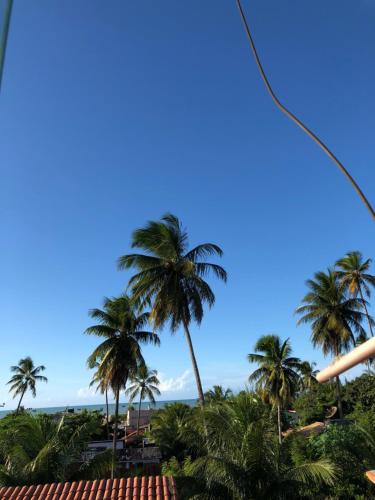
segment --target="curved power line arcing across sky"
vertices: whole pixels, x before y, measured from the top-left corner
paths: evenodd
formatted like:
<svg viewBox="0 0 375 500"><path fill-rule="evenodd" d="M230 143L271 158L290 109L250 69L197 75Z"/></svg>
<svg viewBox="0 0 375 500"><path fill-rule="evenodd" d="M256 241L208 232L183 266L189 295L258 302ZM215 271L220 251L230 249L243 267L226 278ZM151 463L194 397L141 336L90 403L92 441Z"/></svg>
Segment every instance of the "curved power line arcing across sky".
<svg viewBox="0 0 375 500"><path fill-rule="evenodd" d="M314 140L333 161L348 180L359 196L375 221L375 212L370 203L357 183L345 167L332 152L314 132L313 132L298 118L283 105L275 94L266 75L256 49L250 29L243 9L240 0L236 0L237 4L245 30L248 37L255 60L267 90L278 108L303 130L310 138Z"/></svg>

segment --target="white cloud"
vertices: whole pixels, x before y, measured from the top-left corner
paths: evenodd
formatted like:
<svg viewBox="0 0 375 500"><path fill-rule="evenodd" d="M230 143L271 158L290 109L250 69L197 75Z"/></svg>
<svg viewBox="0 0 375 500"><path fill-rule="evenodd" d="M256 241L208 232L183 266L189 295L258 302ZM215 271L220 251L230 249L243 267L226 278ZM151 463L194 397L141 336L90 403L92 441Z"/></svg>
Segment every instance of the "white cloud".
<svg viewBox="0 0 375 500"><path fill-rule="evenodd" d="M86 400L91 399L97 398L97 394L95 390L95 389L88 387L84 387L86 388L82 388L78 389L77 394L77 398L81 400L84 399Z"/></svg>
<svg viewBox="0 0 375 500"><path fill-rule="evenodd" d="M158 377L160 382L159 388L162 393L167 392L178 392L183 390L190 386L193 382L190 370L185 370L181 376L175 377L166 378L163 373L159 373Z"/></svg>

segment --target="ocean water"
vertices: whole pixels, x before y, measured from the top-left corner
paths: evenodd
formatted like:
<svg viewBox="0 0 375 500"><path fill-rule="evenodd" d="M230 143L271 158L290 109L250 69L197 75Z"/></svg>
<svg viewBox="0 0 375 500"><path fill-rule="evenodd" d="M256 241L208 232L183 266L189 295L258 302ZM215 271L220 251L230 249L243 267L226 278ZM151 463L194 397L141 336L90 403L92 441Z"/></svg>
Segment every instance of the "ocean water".
<svg viewBox="0 0 375 500"><path fill-rule="evenodd" d="M104 404L90 405L68 406L37 408L28 409L30 413L35 414L41 413L52 414L63 412L69 409L74 409L74 413L78 413L85 410L92 411L100 411L104 414L106 410L105 401ZM196 399L188 399L186 400L178 400L156 401L155 405L152 405L148 402L142 402L141 409L150 409L148 408L158 409L163 407L167 404L178 402L186 404L190 406L194 406L198 403ZM122 414L126 413L128 408L129 404L120 402L119 412ZM0 413L0 418L2 418L14 410L2 410ZM115 404L109 404L109 410L110 414L115 414ZM134 402L130 405L137 409L138 407L138 403Z"/></svg>

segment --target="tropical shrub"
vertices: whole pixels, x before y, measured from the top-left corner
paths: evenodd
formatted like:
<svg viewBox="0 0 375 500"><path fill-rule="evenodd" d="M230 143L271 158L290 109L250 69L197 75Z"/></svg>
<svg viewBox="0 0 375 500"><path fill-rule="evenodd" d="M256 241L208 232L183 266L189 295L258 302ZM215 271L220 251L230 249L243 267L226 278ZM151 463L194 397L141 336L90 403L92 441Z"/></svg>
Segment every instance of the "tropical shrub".
<svg viewBox="0 0 375 500"><path fill-rule="evenodd" d="M156 411L151 418L151 426L150 437L160 449L164 458L167 459L175 457L181 461L188 453L188 447L182 438L184 428L191 425L193 420L193 415L197 410L181 403L174 403L167 405L163 408Z"/></svg>
<svg viewBox="0 0 375 500"><path fill-rule="evenodd" d="M0 421L0 485L17 485L56 482L74 479L89 478L104 477L110 471L111 459L111 454L105 453L100 454L91 460L84 461L81 455L87 443L99 429L96 417L90 418L86 417L85 421L68 417L57 420L51 415L39 415L33 416L25 412L17 415L11 414Z"/></svg>
<svg viewBox="0 0 375 500"><path fill-rule="evenodd" d="M326 492L335 499L362 498L373 498L373 486L370 482L366 480L364 475L365 471L374 467L375 463L375 444L371 437L359 427L352 424L346 425L330 424L322 434L310 438L307 450L308 455L312 458L319 456L323 456L335 464L337 469L338 479Z"/></svg>
<svg viewBox="0 0 375 500"><path fill-rule="evenodd" d="M335 389L332 384L326 383L328 384L316 384L310 389L299 394L293 403L293 407L297 412L300 425L306 425L318 421L324 421L329 408L337 404Z"/></svg>
<svg viewBox="0 0 375 500"><path fill-rule="evenodd" d="M276 427L265 404L255 398L253 393L247 392L226 402L208 405L202 410L198 409L194 427L187 427L182 430L181 436L187 447L195 450L196 458L185 457L184 461L170 460L162 466L164 473L173 473L185 498L229 499L247 499L313 498L310 493L322 485L332 485L335 478L335 466L330 462L322 458L294 463L287 440L279 445Z"/></svg>
<svg viewBox="0 0 375 500"><path fill-rule="evenodd" d="M343 388L343 403L347 412L353 412L356 408L361 410L363 412L375 412L375 376L371 374L365 373L360 376L352 380L347 382Z"/></svg>

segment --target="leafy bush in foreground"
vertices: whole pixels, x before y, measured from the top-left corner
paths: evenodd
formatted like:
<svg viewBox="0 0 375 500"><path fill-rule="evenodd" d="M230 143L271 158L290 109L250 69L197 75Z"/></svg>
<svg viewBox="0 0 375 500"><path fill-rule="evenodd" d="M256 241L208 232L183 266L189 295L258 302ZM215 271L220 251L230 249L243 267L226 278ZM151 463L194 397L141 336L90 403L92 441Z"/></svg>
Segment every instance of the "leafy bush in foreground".
<svg viewBox="0 0 375 500"><path fill-rule="evenodd" d="M0 485L18 485L55 482L76 479L102 477L110 471L111 454L105 452L86 462L82 462L82 453L88 441L100 430L97 415L81 415L78 419L74 417L64 417L57 421L52 415L39 415L33 416L27 413L22 413L18 415L11 414L0 421Z"/></svg>
<svg viewBox="0 0 375 500"><path fill-rule="evenodd" d="M364 498L372 498L374 494L374 487L369 481L365 479L364 471L374 468L375 462L375 444L369 434L359 427L353 424L347 425L338 425L332 424L320 435L311 437L308 444L308 452L311 457L323 456L335 463L337 467L338 479L329 491L333 498L338 499L356 498L364 495Z"/></svg>

